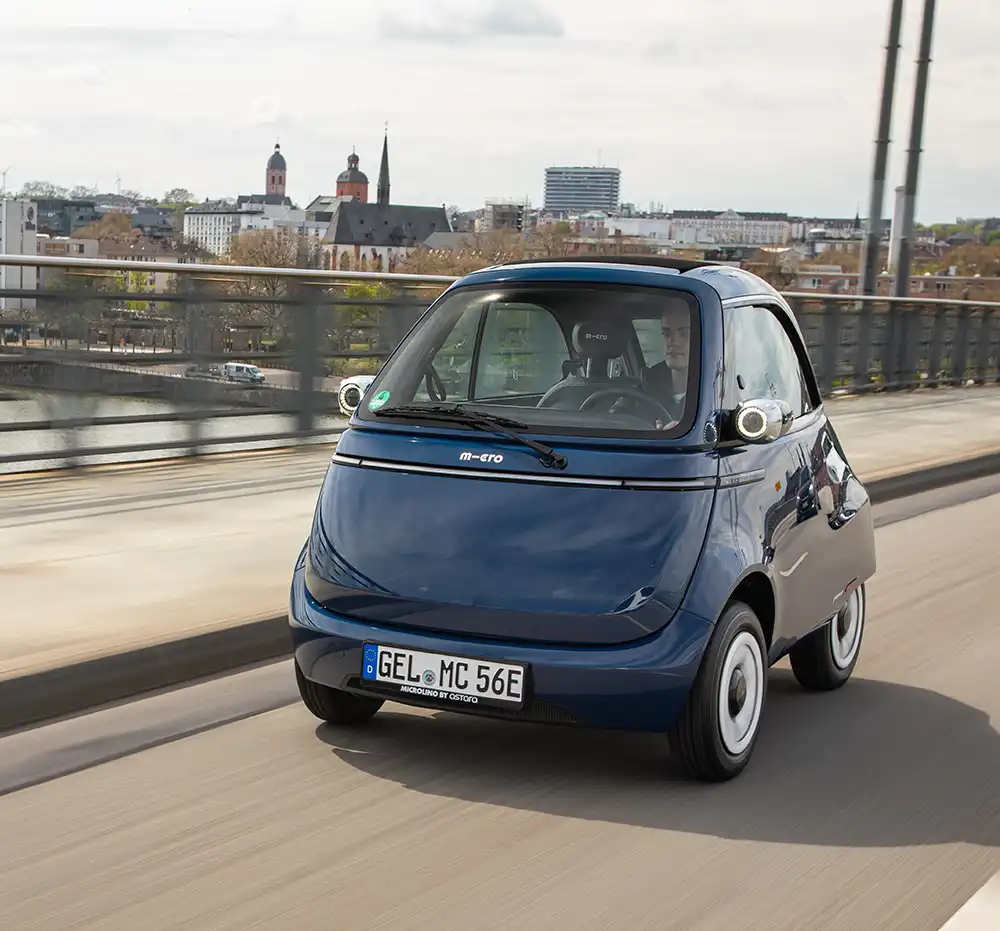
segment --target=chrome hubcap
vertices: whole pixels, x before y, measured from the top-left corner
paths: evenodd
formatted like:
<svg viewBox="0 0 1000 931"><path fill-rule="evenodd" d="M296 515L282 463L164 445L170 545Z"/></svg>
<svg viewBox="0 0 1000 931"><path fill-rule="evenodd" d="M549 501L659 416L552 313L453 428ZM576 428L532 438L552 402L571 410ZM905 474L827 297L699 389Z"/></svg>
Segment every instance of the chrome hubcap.
<svg viewBox="0 0 1000 931"><path fill-rule="evenodd" d="M834 663L840 670L847 669L856 658L860 646L865 618L865 597L862 587L857 587L850 595L846 604L830 624L831 652Z"/></svg>
<svg viewBox="0 0 1000 931"><path fill-rule="evenodd" d="M727 752L734 756L741 754L751 743L757 730L763 701L764 683L764 662L760 646L756 638L746 630L737 635L729 646L723 666L718 697L720 738Z"/></svg>
<svg viewBox="0 0 1000 931"><path fill-rule="evenodd" d="M729 692L729 712L731 716L736 717L741 711L745 705L747 696L747 689L746 678L741 669L737 668L733 671L730 681Z"/></svg>

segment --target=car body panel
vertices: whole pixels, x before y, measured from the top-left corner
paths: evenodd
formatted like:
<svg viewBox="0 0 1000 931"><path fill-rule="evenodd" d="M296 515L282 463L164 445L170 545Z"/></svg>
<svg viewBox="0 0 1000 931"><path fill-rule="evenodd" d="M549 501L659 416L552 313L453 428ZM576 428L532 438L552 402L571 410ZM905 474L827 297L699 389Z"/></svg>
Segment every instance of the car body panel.
<svg viewBox="0 0 1000 931"><path fill-rule="evenodd" d="M753 574L766 580L774 596L774 617L767 620L771 662L836 612L851 589L876 571L871 505L825 413L807 355L804 361L818 403L777 441L757 445L721 441L726 422L724 318L743 301L768 303L783 315L804 354L801 329L775 289L741 269L702 266L682 273L664 269L581 261L512 265L473 273L446 290L530 282L591 282L683 290L696 296L700 307L702 360L696 413L690 431L668 441L524 433L553 447L569 459L565 471L547 468L534 452L506 437L440 423L414 423L355 412L324 480L310 537L296 565L289 613L297 659L306 677L333 687L370 694L359 678L363 642L530 664L533 706L520 717L645 730L667 729L683 704L716 621L741 583ZM448 710L484 714L462 705Z"/></svg>
<svg viewBox="0 0 1000 931"><path fill-rule="evenodd" d="M668 730L682 709L711 631L711 625L688 612L678 611L666 629L628 645L596 648L503 642L447 633L397 629L339 616L312 601L305 586L306 550L302 551L293 576L289 613L295 660L308 679L360 694L373 694L361 681L363 643L368 642L420 650L526 664L529 701L521 712L504 715L494 710L444 704L422 700L411 703L446 710L502 716L522 720L654 732ZM391 696L394 701L406 701L405 696Z"/></svg>
<svg viewBox="0 0 1000 931"><path fill-rule="evenodd" d="M754 572L766 577L773 593L775 610L769 656L772 663L788 652L796 641L827 621L843 606L852 583L864 582L875 573L874 527L868 492L846 464L846 456L837 456L844 464L841 482L832 482L801 463L806 437L835 435L824 413L819 412L820 429L810 428L763 446L749 446L720 454L720 489L702 558L692 579L684 608L707 619L717 618L740 583Z"/></svg>
<svg viewBox="0 0 1000 931"><path fill-rule="evenodd" d="M716 514L706 542L705 556L693 579L685 607L706 618L718 618L732 592L753 572L767 578L774 600L769 659L774 663L802 638L830 619L844 604L852 586L864 582L875 573L874 527L868 493L851 468L823 405L800 327L789 307L778 297L728 303L724 315L742 313L746 306L767 306L780 318L797 354L815 409L794 421L789 432L772 443L742 445L720 450L720 485L722 489L716 503Z"/></svg>
<svg viewBox="0 0 1000 931"><path fill-rule="evenodd" d="M486 470L419 472L406 467L368 467L337 461L328 471L309 542L310 594L335 613L376 623L537 642L607 644L639 639L668 624L681 603L711 519L715 475L667 489L586 484L554 485L528 479L492 480ZM381 533L357 533L356 527L382 527ZM695 458L714 467L704 452Z"/></svg>

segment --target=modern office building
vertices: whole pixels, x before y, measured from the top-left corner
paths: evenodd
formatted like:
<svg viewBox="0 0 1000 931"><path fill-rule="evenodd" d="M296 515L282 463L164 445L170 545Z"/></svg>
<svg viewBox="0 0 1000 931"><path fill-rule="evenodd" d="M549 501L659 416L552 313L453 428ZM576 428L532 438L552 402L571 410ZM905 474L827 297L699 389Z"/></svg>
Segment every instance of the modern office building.
<svg viewBox="0 0 1000 931"><path fill-rule="evenodd" d="M37 255L37 203L25 200L1 200L0 205L0 255ZM36 268L16 266L4 266L0 263L0 289L33 291L38 289ZM35 308L35 300L23 297L0 297L0 310L30 310Z"/></svg>
<svg viewBox="0 0 1000 931"><path fill-rule="evenodd" d="M529 205L528 201L502 200L491 200L486 201L482 216L477 223L477 230L483 232L497 231L501 230L523 232L525 229Z"/></svg>
<svg viewBox="0 0 1000 931"><path fill-rule="evenodd" d="M620 202L620 170L616 168L598 167L548 167L545 172L544 207L546 211L559 213L597 211L613 214L617 212Z"/></svg>

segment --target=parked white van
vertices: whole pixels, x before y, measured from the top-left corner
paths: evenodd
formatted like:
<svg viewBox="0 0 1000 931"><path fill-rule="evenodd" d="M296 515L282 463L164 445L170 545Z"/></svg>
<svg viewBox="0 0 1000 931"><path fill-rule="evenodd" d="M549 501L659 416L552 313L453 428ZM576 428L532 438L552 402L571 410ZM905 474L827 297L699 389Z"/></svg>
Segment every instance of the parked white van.
<svg viewBox="0 0 1000 931"><path fill-rule="evenodd" d="M228 362L223 367L223 377L228 381L242 382L257 385L263 384L265 378L260 369L256 366L251 364L234 362Z"/></svg>

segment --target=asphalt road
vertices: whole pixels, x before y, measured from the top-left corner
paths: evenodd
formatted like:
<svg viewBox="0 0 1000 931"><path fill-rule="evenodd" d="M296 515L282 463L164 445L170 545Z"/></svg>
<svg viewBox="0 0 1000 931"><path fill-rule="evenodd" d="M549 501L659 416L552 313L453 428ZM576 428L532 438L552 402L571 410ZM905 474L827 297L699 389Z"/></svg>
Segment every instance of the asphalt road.
<svg viewBox="0 0 1000 931"><path fill-rule="evenodd" d="M1000 523L1000 480L994 478L886 505L878 511L879 572L869 587L872 613L857 677L839 694L802 694L783 667L774 670L764 729L754 760L739 780L714 788L683 781L658 738L508 724L386 706L369 727L353 731L319 726L296 701L287 661L7 737L0 744L0 927L7 929L186 929L323 929L553 929L854 931L937 931L1000 867L1000 747L998 670L1000 666L996 531Z"/></svg>

